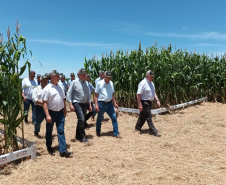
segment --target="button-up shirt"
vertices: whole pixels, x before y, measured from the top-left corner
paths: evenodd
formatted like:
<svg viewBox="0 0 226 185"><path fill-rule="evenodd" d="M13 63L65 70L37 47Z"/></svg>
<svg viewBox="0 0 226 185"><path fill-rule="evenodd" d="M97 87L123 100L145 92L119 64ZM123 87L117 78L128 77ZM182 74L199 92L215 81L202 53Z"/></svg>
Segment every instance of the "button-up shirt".
<svg viewBox="0 0 226 185"><path fill-rule="evenodd" d="M97 83L101 81L101 80L105 80L103 79L101 79L100 77L95 80L95 85L97 88Z"/></svg>
<svg viewBox="0 0 226 185"><path fill-rule="evenodd" d="M44 88L40 85L38 86L33 90L32 99L35 104L36 104L37 101L40 100L42 101L42 96L43 90Z"/></svg>
<svg viewBox="0 0 226 185"><path fill-rule="evenodd" d="M31 100L32 100L32 94L35 87L38 86L38 83L36 79L32 80L28 79L30 78L28 77L22 80L22 90L23 88L22 92L24 92L26 99Z"/></svg>
<svg viewBox="0 0 226 185"><path fill-rule="evenodd" d="M56 85L50 83L44 88L43 93L42 100L44 101L48 101L47 106L48 104L48 109L54 111L59 111L63 109L64 107L64 103L65 95L62 89L58 84Z"/></svg>
<svg viewBox="0 0 226 185"><path fill-rule="evenodd" d="M107 84L104 79L102 80L97 83L97 87L96 88L95 93L98 93L98 101L102 101L109 102L112 100L112 96L115 91L114 88L113 82L111 81L110 80L108 84Z"/></svg>
<svg viewBox="0 0 226 185"><path fill-rule="evenodd" d="M138 87L137 94L140 94L141 95L141 99L144 100L146 100L153 101L155 97L155 88L154 83L149 81L146 78L144 79L139 83Z"/></svg>
<svg viewBox="0 0 226 185"><path fill-rule="evenodd" d="M68 91L67 94L67 100L69 103L74 102L83 103L87 103L91 102L91 99L89 85L87 81L82 81L78 78L75 78L77 79L72 81Z"/></svg>

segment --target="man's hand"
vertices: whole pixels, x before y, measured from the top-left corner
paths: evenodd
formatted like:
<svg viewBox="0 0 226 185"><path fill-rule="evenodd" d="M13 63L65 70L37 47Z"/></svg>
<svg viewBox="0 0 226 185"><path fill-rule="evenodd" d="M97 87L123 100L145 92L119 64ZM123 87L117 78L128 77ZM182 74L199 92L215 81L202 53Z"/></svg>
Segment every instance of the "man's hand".
<svg viewBox="0 0 226 185"><path fill-rule="evenodd" d="M98 104L95 104L96 113L97 112L99 112L99 108Z"/></svg>
<svg viewBox="0 0 226 185"><path fill-rule="evenodd" d="M118 108L118 105L115 101L114 106L116 108Z"/></svg>
<svg viewBox="0 0 226 185"><path fill-rule="evenodd" d="M89 108L89 112L92 112L92 107L90 103Z"/></svg>
<svg viewBox="0 0 226 185"><path fill-rule="evenodd" d="M139 104L139 109L141 113L143 110L142 104Z"/></svg>
<svg viewBox="0 0 226 185"><path fill-rule="evenodd" d="M70 108L70 110L73 111L75 111L75 109L73 105L71 103Z"/></svg>
<svg viewBox="0 0 226 185"><path fill-rule="evenodd" d="M50 115L45 117L47 118L46 119L48 123L52 123L52 120Z"/></svg>
<svg viewBox="0 0 226 185"><path fill-rule="evenodd" d="M160 107L161 107L161 104L159 100L157 102L157 106Z"/></svg>
<svg viewBox="0 0 226 185"><path fill-rule="evenodd" d="M23 102L26 102L26 97L23 97Z"/></svg>
<svg viewBox="0 0 226 185"><path fill-rule="evenodd" d="M67 114L67 109L65 107L64 109L64 114L65 118Z"/></svg>

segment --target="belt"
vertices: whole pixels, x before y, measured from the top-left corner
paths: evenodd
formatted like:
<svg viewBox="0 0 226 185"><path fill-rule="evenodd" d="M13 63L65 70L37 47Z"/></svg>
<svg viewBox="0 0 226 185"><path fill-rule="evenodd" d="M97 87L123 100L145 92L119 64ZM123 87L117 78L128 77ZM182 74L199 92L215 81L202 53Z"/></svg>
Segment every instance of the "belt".
<svg viewBox="0 0 226 185"><path fill-rule="evenodd" d="M112 102L112 98L110 101L100 101L98 102L103 102L108 103Z"/></svg>
<svg viewBox="0 0 226 185"><path fill-rule="evenodd" d="M64 108L59 111L55 111L51 110L48 111L51 112L58 113L64 110Z"/></svg>

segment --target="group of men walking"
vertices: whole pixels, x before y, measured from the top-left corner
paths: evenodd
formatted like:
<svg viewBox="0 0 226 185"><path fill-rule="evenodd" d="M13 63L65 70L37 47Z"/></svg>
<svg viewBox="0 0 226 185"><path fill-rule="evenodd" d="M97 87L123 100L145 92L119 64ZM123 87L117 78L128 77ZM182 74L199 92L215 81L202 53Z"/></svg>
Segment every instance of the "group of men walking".
<svg viewBox="0 0 226 185"><path fill-rule="evenodd" d="M114 95L115 92L113 83L111 80L113 74L109 71L99 71L99 78L95 80L95 88L89 83L90 77L84 68L81 68L77 74L78 78L75 78L75 74L71 72L71 79L66 83L64 75L55 70L54 70L49 73L42 76L37 76L38 81L35 78L35 72L31 70L28 78L23 79L22 84L23 91L22 93L24 104L24 111L28 111L31 103L32 107L32 121L34 124L34 135L39 136L41 122L46 118L46 146L49 153L53 155L52 142L52 136L53 124L56 123L58 138L60 157L70 157L72 153L67 151L64 131L65 119L67 112L66 101L68 102L70 110L76 113L78 121L75 136L76 139L84 143L88 143L85 132L85 127L87 127L87 121L91 116L93 121L96 113L98 114L96 122L96 136L101 137L101 121L103 120L103 116L105 112L108 114L112 121L113 129L113 136L116 138L120 138L117 119L114 107L118 108ZM160 108L161 105L155 92L155 88L153 82L154 72L150 70L146 72L146 77L138 84L137 98L140 114L137 122L135 126L135 130L142 131L141 129L147 119L150 134L159 137L160 136L152 121L151 110L152 100L157 99L157 104ZM95 92L94 98L95 108L91 99L91 93ZM26 115L25 122L29 122ZM87 109L90 112L87 114ZM60 74L61 76L61 82L60 79Z"/></svg>

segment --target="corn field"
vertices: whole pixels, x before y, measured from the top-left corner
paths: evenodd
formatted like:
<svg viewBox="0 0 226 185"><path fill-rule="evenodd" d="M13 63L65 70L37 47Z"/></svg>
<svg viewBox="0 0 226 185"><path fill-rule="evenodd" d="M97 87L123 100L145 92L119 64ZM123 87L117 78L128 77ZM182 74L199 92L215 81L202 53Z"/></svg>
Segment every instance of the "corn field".
<svg viewBox="0 0 226 185"><path fill-rule="evenodd" d="M140 42L138 51L133 51L124 53L123 51L119 50L115 54L111 51L110 55L103 56L99 61L94 57L88 60L85 57L85 61L84 65L88 72L91 76L93 81L99 76L99 70L110 70L113 75L112 80L115 87L115 96L120 106L125 107L136 108L137 106L136 94L139 82L145 77L146 71L151 69L155 72L155 76L153 80L156 88L156 92L163 106L168 104L173 105L186 102L206 96L209 101L219 101L225 103L226 99L226 55L220 56L210 56L203 54L189 53L185 51L179 50L172 51L171 44L167 48L163 47L159 49L156 44L144 51L141 48L141 44Z"/></svg>

